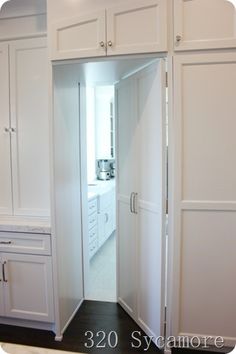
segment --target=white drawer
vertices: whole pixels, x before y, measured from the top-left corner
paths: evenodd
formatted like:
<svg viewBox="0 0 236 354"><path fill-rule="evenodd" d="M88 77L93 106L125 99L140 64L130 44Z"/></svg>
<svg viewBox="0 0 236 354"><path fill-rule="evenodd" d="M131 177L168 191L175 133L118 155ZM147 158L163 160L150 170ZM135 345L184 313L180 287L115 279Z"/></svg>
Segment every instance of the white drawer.
<svg viewBox="0 0 236 354"><path fill-rule="evenodd" d="M90 230L89 231L89 244L91 243L96 239L98 239L98 230L96 225L95 227L94 227Z"/></svg>
<svg viewBox="0 0 236 354"><path fill-rule="evenodd" d="M88 221L88 229L90 230L95 226L97 225L97 212L94 213L90 215L89 214Z"/></svg>
<svg viewBox="0 0 236 354"><path fill-rule="evenodd" d="M19 253L30 254L47 255L51 255L51 235L47 234L20 233L4 232L0 232L0 252L6 252Z"/></svg>
<svg viewBox="0 0 236 354"><path fill-rule="evenodd" d="M97 251L98 249L98 241L96 238L95 241L94 239L90 245L89 243L89 258L90 260Z"/></svg>
<svg viewBox="0 0 236 354"><path fill-rule="evenodd" d="M97 198L93 199L88 202L88 215L90 215L95 212L97 212Z"/></svg>

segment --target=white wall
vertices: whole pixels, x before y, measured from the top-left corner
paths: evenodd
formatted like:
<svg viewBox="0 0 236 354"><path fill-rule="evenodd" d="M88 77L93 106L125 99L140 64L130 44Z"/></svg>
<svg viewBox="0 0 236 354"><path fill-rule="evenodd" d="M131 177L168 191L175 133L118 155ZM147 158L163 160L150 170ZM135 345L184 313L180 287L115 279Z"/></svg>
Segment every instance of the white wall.
<svg viewBox="0 0 236 354"><path fill-rule="evenodd" d="M86 108L87 130L87 177L88 183L89 183L93 182L96 177L96 172L95 163L96 159L95 152L95 91L94 87L88 86L86 88Z"/></svg>

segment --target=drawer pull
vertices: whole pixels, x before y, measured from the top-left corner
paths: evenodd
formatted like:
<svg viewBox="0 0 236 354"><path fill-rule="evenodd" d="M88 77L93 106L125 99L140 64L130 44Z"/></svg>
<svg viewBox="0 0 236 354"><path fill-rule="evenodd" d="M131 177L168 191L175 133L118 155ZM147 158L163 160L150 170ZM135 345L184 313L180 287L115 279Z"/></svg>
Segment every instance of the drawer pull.
<svg viewBox="0 0 236 354"><path fill-rule="evenodd" d="M90 223L91 225L94 221L95 223L95 219L94 219L90 221Z"/></svg>
<svg viewBox="0 0 236 354"><path fill-rule="evenodd" d="M2 267L3 281L6 282L7 282L6 276L5 273L5 268L6 262L7 261L3 262Z"/></svg>
<svg viewBox="0 0 236 354"><path fill-rule="evenodd" d="M0 245L8 245L12 244L12 241L0 241Z"/></svg>

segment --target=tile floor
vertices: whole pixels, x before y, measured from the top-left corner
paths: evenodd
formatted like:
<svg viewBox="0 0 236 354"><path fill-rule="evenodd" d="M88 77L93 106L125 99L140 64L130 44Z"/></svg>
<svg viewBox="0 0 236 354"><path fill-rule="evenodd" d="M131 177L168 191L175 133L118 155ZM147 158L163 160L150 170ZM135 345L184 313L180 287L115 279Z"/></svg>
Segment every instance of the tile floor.
<svg viewBox="0 0 236 354"><path fill-rule="evenodd" d="M116 295L116 246L115 231L99 250L90 261L89 284L89 288L87 300L91 300L111 302L117 302Z"/></svg>

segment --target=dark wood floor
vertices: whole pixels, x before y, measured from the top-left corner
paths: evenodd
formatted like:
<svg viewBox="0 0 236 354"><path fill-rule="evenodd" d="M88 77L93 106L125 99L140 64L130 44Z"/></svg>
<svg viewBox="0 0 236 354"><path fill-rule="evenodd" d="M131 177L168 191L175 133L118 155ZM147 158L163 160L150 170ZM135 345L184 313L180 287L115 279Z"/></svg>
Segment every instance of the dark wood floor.
<svg viewBox="0 0 236 354"><path fill-rule="evenodd" d="M144 353L145 343L143 342L140 349L131 348L132 339L130 334L134 331L140 331L140 329L118 304L101 302L85 301L68 328L64 334L63 342L54 342L54 333L45 331L12 326L0 325L0 341L26 345L43 347L76 352L91 353L118 353L122 354L137 353ZM117 347L113 349L109 348L97 348L89 349L85 347L86 342L91 343L85 335L86 331L91 331L95 334L100 331L104 331L107 335L112 331L116 332L119 339ZM205 351L196 351L179 349L174 349L173 353L193 354L208 353ZM162 353L152 344L147 353ZM95 346L101 338L101 334L99 337L95 337ZM138 344L137 341L133 343Z"/></svg>

